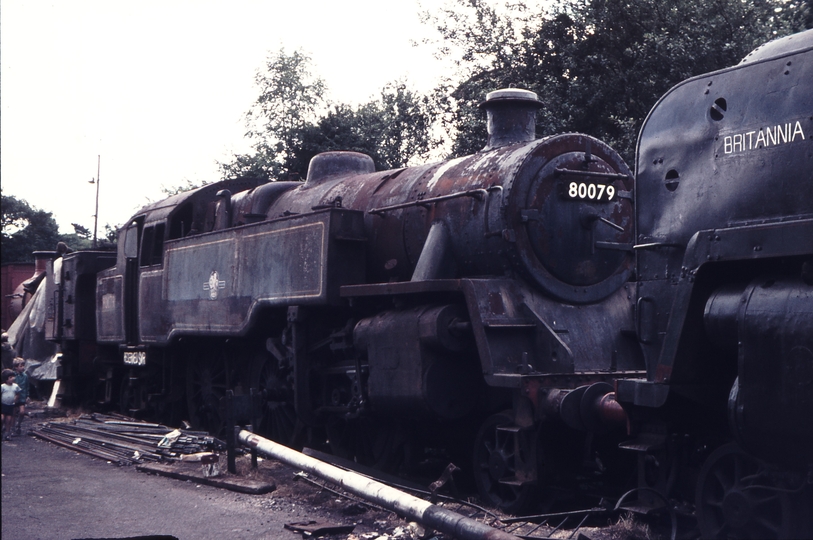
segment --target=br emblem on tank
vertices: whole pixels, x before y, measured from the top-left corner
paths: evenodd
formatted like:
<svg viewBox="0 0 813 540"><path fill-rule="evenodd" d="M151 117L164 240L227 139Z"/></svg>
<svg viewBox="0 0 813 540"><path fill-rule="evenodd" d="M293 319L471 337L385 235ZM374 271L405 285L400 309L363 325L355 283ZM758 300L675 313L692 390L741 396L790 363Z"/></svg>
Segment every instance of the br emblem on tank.
<svg viewBox="0 0 813 540"><path fill-rule="evenodd" d="M219 279L217 271L216 270L211 272L208 282L203 284L203 289L209 291L209 298L212 300L216 300L218 296L218 290L225 288L225 281Z"/></svg>

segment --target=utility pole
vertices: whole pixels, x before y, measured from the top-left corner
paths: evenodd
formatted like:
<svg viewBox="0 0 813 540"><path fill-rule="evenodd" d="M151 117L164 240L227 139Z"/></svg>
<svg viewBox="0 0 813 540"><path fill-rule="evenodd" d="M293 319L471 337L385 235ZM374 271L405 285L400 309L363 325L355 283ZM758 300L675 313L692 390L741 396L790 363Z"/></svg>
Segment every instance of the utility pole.
<svg viewBox="0 0 813 540"><path fill-rule="evenodd" d="M96 249L97 245L97 235L98 217L99 199L100 177L100 155L98 155L97 166L97 176L94 183L93 179L91 182L96 184L96 198L95 205L94 224L93 245L93 249Z"/></svg>

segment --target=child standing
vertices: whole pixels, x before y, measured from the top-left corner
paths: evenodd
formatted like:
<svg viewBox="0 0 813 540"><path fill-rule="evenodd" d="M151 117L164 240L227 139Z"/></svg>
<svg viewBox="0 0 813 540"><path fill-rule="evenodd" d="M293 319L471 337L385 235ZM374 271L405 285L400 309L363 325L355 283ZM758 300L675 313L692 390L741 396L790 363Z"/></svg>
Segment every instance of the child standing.
<svg viewBox="0 0 813 540"><path fill-rule="evenodd" d="M15 377L14 371L5 368L0 374L0 378L2 378L2 384L0 384L2 409L2 419L4 431L3 441L10 441L14 419L14 408L20 389L18 385L14 383Z"/></svg>
<svg viewBox="0 0 813 540"><path fill-rule="evenodd" d="M14 434L20 436L22 422L25 412L25 407L29 393L29 377L25 370L25 359L18 357L13 360L13 368L15 372L15 382L20 388L14 414L15 419Z"/></svg>

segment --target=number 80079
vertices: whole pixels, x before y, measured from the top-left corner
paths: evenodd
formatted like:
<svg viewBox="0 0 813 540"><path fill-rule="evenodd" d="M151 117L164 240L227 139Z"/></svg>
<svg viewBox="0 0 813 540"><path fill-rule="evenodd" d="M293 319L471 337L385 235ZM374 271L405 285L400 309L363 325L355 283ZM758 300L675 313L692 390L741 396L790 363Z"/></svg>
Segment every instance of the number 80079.
<svg viewBox="0 0 813 540"><path fill-rule="evenodd" d="M601 201L609 201L613 200L616 194L616 189L612 185L593 183L586 183L570 182L567 187L566 194L567 198L574 199Z"/></svg>

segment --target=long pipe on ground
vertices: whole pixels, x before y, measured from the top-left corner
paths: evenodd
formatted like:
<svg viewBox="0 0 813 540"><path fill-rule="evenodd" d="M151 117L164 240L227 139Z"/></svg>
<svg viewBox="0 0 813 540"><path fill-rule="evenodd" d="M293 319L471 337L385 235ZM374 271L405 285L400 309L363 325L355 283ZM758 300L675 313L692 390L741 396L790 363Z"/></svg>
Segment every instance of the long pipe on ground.
<svg viewBox="0 0 813 540"><path fill-rule="evenodd" d="M517 537L423 500L351 471L344 470L291 449L242 429L237 437L241 443L264 454L339 485L345 490L417 522L427 527L462 540L518 540Z"/></svg>

